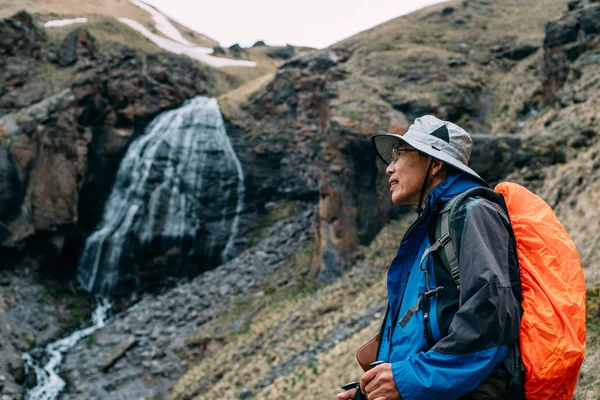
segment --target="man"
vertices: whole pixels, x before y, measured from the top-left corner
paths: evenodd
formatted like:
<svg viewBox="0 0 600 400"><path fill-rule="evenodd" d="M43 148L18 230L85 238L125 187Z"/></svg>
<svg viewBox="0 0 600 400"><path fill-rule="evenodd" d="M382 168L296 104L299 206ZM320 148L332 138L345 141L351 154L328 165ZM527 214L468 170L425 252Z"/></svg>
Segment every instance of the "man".
<svg viewBox="0 0 600 400"><path fill-rule="evenodd" d="M387 165L386 172L389 177L391 197L394 204L416 205L419 216L406 233L388 270L387 285L389 305L379 336L378 360L385 362L368 371L361 377L360 386L364 398L354 389L340 393L338 399L366 398L370 400L457 399L517 399L523 397L518 371L520 367L518 344L521 309L521 293L514 237L508 216L500 205L479 197L469 197L462 202L450 222L450 233L458 261L460 286L441 262L439 253L427 249L436 241L436 225L438 214L446 202L470 188L487 185L479 175L467 166L472 146L470 135L457 125L428 115L415 120L404 135L382 134L371 137L375 150Z"/></svg>

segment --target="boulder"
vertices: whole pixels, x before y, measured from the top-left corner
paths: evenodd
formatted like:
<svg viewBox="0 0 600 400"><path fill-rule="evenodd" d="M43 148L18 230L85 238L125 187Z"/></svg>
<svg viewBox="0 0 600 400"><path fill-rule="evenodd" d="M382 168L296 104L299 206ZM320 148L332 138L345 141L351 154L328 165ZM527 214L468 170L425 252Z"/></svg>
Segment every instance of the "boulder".
<svg viewBox="0 0 600 400"><path fill-rule="evenodd" d="M284 47L273 47L268 49L267 54L268 56L272 58L286 60L292 58L295 54L295 48L292 46L288 45Z"/></svg>
<svg viewBox="0 0 600 400"><path fill-rule="evenodd" d="M40 43L46 39L45 32L34 24L32 16L25 11L21 11L12 17L4 19L0 19L0 56L13 56L20 55L28 57L41 58L41 50Z"/></svg>
<svg viewBox="0 0 600 400"><path fill-rule="evenodd" d="M527 57L537 51L537 49L540 47L535 45L524 44L522 45L518 45L507 49L503 49L503 50L496 53L496 58L506 58L515 61L519 61Z"/></svg>
<svg viewBox="0 0 600 400"><path fill-rule="evenodd" d="M229 47L229 53L234 57L239 58L243 57L247 53L245 49L240 46L240 45L236 43Z"/></svg>
<svg viewBox="0 0 600 400"><path fill-rule="evenodd" d="M580 28L580 24L578 18L572 14L568 14L567 16L559 20L551 21L546 24L546 33L544 41L545 48L549 48L558 46L573 42L577 39L578 32Z"/></svg>
<svg viewBox="0 0 600 400"><path fill-rule="evenodd" d="M581 28L585 34L592 35L600 33L600 5L584 8L581 12Z"/></svg>
<svg viewBox="0 0 600 400"><path fill-rule="evenodd" d="M73 65L79 60L85 59L92 60L95 58L96 49L95 38L84 28L80 27L69 33L63 41L59 51L59 62L60 66L65 67Z"/></svg>

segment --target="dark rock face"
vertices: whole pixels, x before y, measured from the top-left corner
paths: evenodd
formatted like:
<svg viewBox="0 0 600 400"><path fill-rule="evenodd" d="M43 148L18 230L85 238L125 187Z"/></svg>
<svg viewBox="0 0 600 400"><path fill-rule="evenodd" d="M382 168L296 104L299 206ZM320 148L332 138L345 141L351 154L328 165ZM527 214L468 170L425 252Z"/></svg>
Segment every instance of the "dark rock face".
<svg viewBox="0 0 600 400"><path fill-rule="evenodd" d="M529 163L535 158L528 150L523 148L523 137L519 135L498 135L472 134L473 144L473 148L469 162L469 166L473 169L490 184L490 188L507 176L507 175Z"/></svg>
<svg viewBox="0 0 600 400"><path fill-rule="evenodd" d="M582 10L581 15L581 28L585 34L596 34L600 33L600 5L595 6L591 7Z"/></svg>
<svg viewBox="0 0 600 400"><path fill-rule="evenodd" d="M293 46L287 45L289 46L281 47L277 47L271 48L267 51L267 55L272 58L286 60L292 58L295 54L295 49Z"/></svg>
<svg viewBox="0 0 600 400"><path fill-rule="evenodd" d="M547 102L553 102L557 100L553 96L570 76L576 77L581 74L573 67L572 62L576 60L583 54L587 52L594 52L600 32L600 5L589 4L584 7L571 7L569 12L562 16L559 20L549 22L546 26L546 36L544 42L544 50L545 50L542 82L543 86L543 94Z"/></svg>
<svg viewBox="0 0 600 400"><path fill-rule="evenodd" d="M12 17L0 20L0 82L4 83L0 87L0 116L17 109L29 106L42 100L47 94L47 88L44 81L36 78L39 72L39 60L44 58L42 45L45 41L45 32L35 26L31 16L23 11Z"/></svg>
<svg viewBox="0 0 600 400"><path fill-rule="evenodd" d="M388 195L385 168L374 154L368 133L360 134L346 118L335 115L338 94L346 82L345 63L352 58L349 52L328 50L314 56L297 58L285 64L278 72L274 80L252 98L245 109L260 121L257 139L249 139L256 152L279 159L279 166L276 170L281 182L276 194L281 196L304 193L318 193L319 212L315 227L315 246L313 256L314 273L323 281L330 282L346 270L350 263L350 255L359 245L368 243L391 216L402 211L400 207L393 207ZM499 139L482 135L476 145L482 149L474 154L472 164L481 169L483 177L493 182L498 180L521 162L519 148L521 140L515 137ZM411 119L436 110L426 104L399 100L392 105ZM461 103L465 110L476 107L477 102L461 101L457 97L466 95L449 93L448 104L453 103L452 114L461 113ZM403 132L390 121L390 131Z"/></svg>
<svg viewBox="0 0 600 400"><path fill-rule="evenodd" d="M403 112L411 121L423 115L430 114L435 114L437 110L433 106L424 102L418 101L413 101L400 100L392 102L392 106L397 110Z"/></svg>
<svg viewBox="0 0 600 400"><path fill-rule="evenodd" d="M179 106L185 99L201 94L210 94L215 83L211 71L200 67L191 60L169 54L151 54L142 59L133 50L118 44L98 46L86 30L76 29L65 40L55 61L62 65L72 65L74 77L67 81L68 89L47 98L50 89L40 77L46 50L43 38L26 13L11 18L0 22L3 54L12 55L0 57L0 77L6 80L0 91L0 174L2 178L2 203L0 207L0 248L18 248L35 243L35 249L51 249L51 253L69 261L60 268L71 275L84 237L94 229L100 218L104 203L111 189L119 163L130 143L159 112Z"/></svg>
<svg viewBox="0 0 600 400"><path fill-rule="evenodd" d="M364 185L372 185L376 179L375 161L368 141L330 121L329 103L335 100L338 86L342 84L346 73L343 66L350 56L349 52L326 50L315 56L294 59L281 68L273 81L262 91L256 94L247 106L248 111L264 121L260 138L248 139L255 151L267 155L277 155L280 160L279 174L283 180L275 192L277 196L312 198L319 196L319 215L315 228L315 245L314 258L315 272L322 280L330 281L348 266L351 251L361 242L370 240L382 223L376 216L377 192L363 190ZM370 179L357 171L369 171ZM358 209L374 211L358 215Z"/></svg>
<svg viewBox="0 0 600 400"><path fill-rule="evenodd" d="M20 55L30 57L39 58L41 54L39 42L45 40L45 31L36 27L31 16L23 11L10 18L0 19L0 56L15 56Z"/></svg>
<svg viewBox="0 0 600 400"><path fill-rule="evenodd" d="M89 131L77 131L75 99L70 90L66 90L20 112L0 118L0 124L5 130L4 134L9 145L4 149L4 158L2 162L6 169L4 173L9 179L8 183L13 189L4 210L3 231L0 237L3 246L14 247L21 246L24 239L36 231L56 232L59 227L77 223L78 191L86 168L85 155L79 150L86 147L90 137Z"/></svg>
<svg viewBox="0 0 600 400"><path fill-rule="evenodd" d="M66 36L59 51L59 62L60 66L65 67L73 65L79 60L86 59L93 60L95 57L96 47L95 42L95 38L89 34L87 30L83 28L77 28Z"/></svg>
<svg viewBox="0 0 600 400"><path fill-rule="evenodd" d="M503 49L495 54L497 58L506 58L515 61L519 61L527 57L535 52L540 47L531 45L526 44L520 45L507 49Z"/></svg>
<svg viewBox="0 0 600 400"><path fill-rule="evenodd" d="M236 44L233 45L229 47L229 52L233 57L240 58L246 55L246 50L236 43Z"/></svg>

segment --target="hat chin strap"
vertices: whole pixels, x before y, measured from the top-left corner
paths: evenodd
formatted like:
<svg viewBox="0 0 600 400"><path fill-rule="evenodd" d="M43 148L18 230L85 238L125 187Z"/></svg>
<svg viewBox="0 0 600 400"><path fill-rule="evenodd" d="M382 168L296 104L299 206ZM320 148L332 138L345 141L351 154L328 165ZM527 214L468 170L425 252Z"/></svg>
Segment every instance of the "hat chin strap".
<svg viewBox="0 0 600 400"><path fill-rule="evenodd" d="M433 162L433 158L431 156L427 171L425 176L423 185L421 191L418 204L416 210L419 215L420 216L424 210L421 206L423 202L423 197L428 183L429 173Z"/></svg>

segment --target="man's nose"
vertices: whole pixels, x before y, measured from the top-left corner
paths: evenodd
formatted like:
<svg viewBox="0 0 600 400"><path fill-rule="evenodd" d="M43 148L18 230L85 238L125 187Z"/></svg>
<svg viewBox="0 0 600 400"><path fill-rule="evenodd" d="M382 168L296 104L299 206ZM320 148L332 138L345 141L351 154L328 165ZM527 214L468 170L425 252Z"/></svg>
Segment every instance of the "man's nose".
<svg viewBox="0 0 600 400"><path fill-rule="evenodd" d="M386 170L386 174L388 175L392 175L394 171L394 162L392 162L387 166Z"/></svg>

